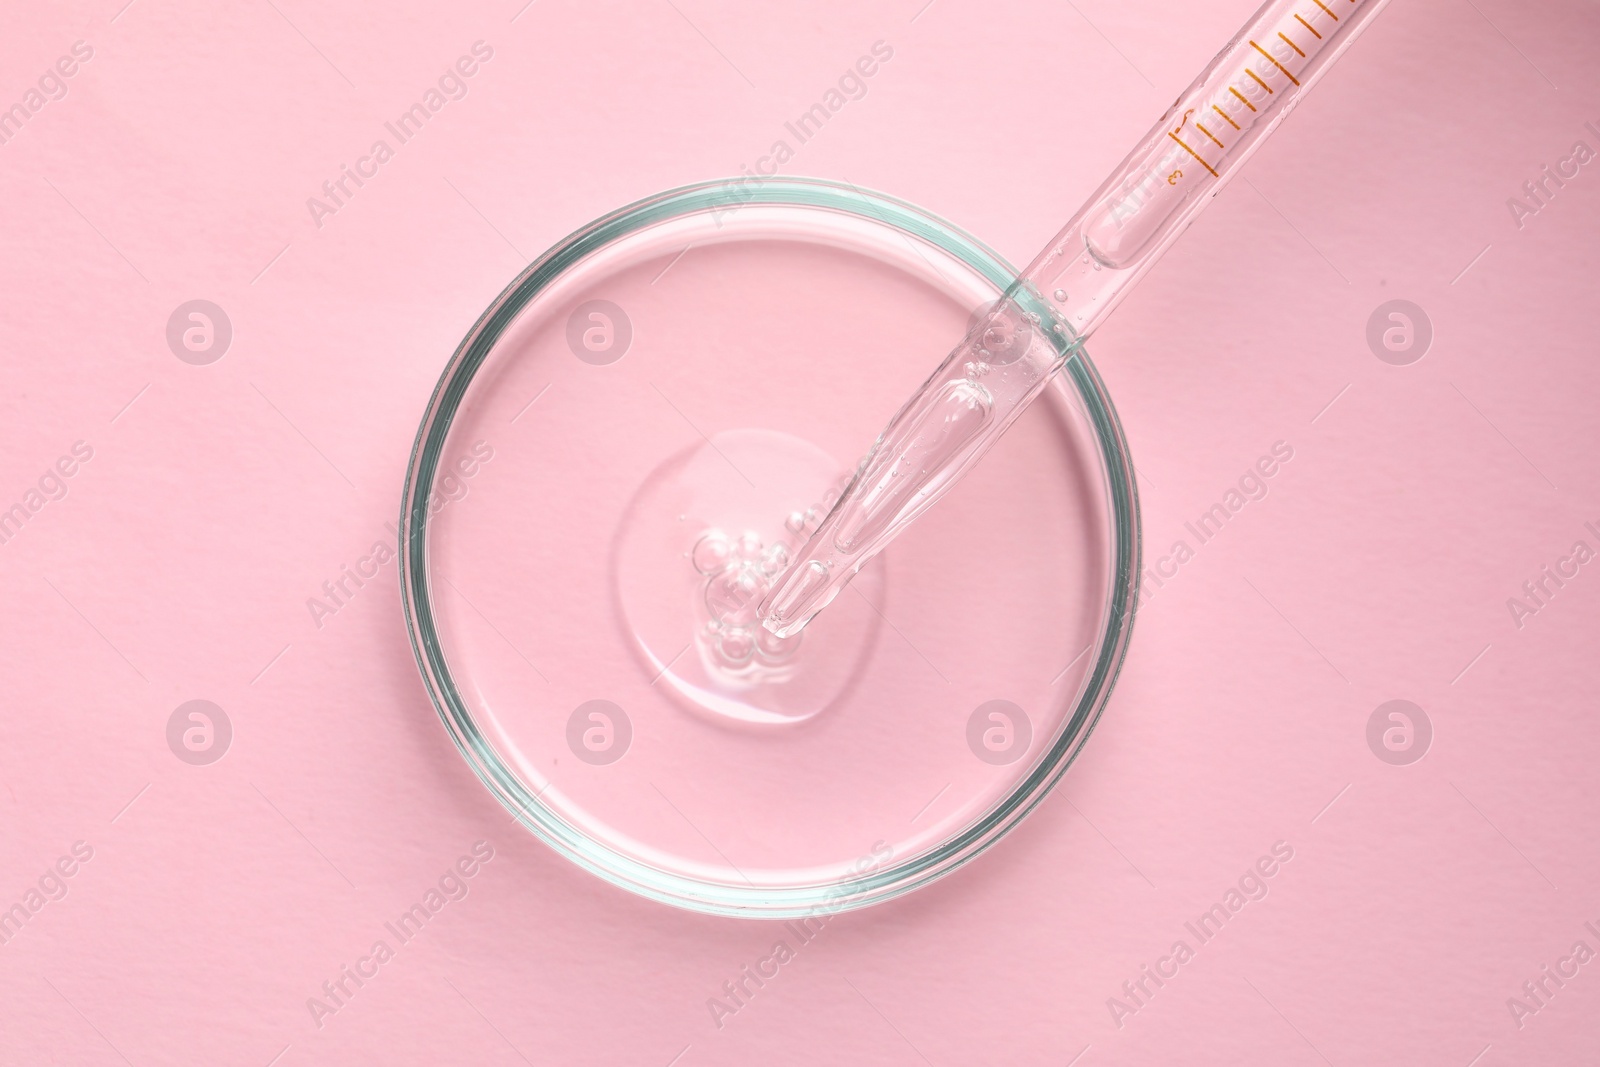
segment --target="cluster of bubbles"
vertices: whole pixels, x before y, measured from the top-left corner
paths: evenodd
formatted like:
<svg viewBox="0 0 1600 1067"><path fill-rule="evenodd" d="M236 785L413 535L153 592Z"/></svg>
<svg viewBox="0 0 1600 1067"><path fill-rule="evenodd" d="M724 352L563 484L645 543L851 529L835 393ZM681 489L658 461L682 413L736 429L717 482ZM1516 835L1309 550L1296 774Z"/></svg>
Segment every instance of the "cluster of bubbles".
<svg viewBox="0 0 1600 1067"><path fill-rule="evenodd" d="M818 506L790 513L783 524L794 540L781 539L767 545L756 531L746 530L735 537L717 528L703 533L688 555L690 563L701 578L700 597L708 617L698 632L700 643L717 667L737 675L758 677L771 668L781 668L795 656L803 634L780 638L762 626L758 608L789 565L795 545L802 544L822 519L838 492L832 489Z"/></svg>
<svg viewBox="0 0 1600 1067"><path fill-rule="evenodd" d="M996 301L974 312L969 321L969 351L974 358L966 363L963 369L969 380L976 382L996 367L1006 366L1019 360L1029 349L1035 332L1044 329L1042 316L1035 312L1022 310L1013 300ZM1065 300L1065 290L1057 290L1059 300ZM1060 333L1063 329L1058 322L1055 329Z"/></svg>

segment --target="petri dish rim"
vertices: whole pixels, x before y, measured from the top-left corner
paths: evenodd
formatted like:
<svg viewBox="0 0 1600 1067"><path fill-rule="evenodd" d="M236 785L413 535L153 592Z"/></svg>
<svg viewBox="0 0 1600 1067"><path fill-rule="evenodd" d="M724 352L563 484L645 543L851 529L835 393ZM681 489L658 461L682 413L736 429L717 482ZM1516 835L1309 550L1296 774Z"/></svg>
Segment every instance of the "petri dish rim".
<svg viewBox="0 0 1600 1067"><path fill-rule="evenodd" d="M455 745L482 782L525 828L571 861L612 884L669 905L713 914L777 919L836 913L894 899L960 868L1014 828L1055 786L1087 741L1105 707L1126 656L1137 602L1141 546L1138 495L1126 438L1103 381L1070 327L1043 333L1067 359L1060 373L1071 385L1094 431L1111 520L1109 546L1113 556L1095 657L1073 709L1051 745L1000 803L938 847L846 880L793 887L752 887L710 882L660 870L618 852L574 828L544 804L496 752L462 698L444 652L434 612L428 562L428 498L453 421L479 369L523 309L559 277L608 244L670 218L758 204L843 212L899 230L959 259L1004 293L1016 283L1017 271L990 248L957 227L905 201L859 187L813 178L709 181L671 189L623 207L570 234L525 268L480 315L448 362L430 398L412 448L401 500L399 555L402 604L414 656L429 697ZM1023 309L1054 322L1050 304L1024 286L1010 292Z"/></svg>

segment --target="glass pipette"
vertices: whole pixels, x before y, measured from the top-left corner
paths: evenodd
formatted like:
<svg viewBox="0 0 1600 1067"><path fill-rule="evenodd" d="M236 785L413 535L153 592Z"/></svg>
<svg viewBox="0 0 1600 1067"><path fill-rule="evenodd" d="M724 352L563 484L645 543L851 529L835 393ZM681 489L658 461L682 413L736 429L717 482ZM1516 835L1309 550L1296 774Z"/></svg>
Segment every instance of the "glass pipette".
<svg viewBox="0 0 1600 1067"><path fill-rule="evenodd" d="M1389 0L1268 0L999 300L981 314L967 335L887 426L859 465L852 481L759 606L764 627L781 638L795 635L886 545L951 487L998 438L1133 287Z"/></svg>

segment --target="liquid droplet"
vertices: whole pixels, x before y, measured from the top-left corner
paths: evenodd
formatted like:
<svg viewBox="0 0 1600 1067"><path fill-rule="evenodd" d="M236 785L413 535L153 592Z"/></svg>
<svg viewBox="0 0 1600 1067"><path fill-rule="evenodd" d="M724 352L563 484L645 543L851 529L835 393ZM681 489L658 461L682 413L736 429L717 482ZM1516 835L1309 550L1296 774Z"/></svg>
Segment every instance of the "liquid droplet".
<svg viewBox="0 0 1600 1067"><path fill-rule="evenodd" d="M713 531L701 537L692 550L692 562L696 570L705 575L719 574L726 566L730 556L730 545L722 533Z"/></svg>
<svg viewBox="0 0 1600 1067"><path fill-rule="evenodd" d="M756 649L763 659L769 662L781 662L793 656L798 649L804 635L804 631L789 637L781 637L771 632L764 627L756 627L754 630Z"/></svg>

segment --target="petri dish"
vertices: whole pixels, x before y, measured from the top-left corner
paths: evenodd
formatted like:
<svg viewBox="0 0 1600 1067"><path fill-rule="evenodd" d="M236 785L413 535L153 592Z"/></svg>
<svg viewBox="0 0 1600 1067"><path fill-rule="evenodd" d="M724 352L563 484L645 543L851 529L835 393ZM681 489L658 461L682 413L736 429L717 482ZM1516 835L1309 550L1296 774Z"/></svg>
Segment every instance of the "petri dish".
<svg viewBox="0 0 1600 1067"><path fill-rule="evenodd" d="M483 783L525 827L573 862L617 885L668 904L714 913L779 918L835 912L891 899L948 873L992 846L1047 794L1085 742L1107 700L1129 642L1139 565L1138 505L1126 443L1104 386L1081 348L995 449L796 638L777 641L754 620L754 604L842 489L865 447L935 363L1017 276L1002 257L952 225L900 200L823 180L788 179L684 186L633 204L575 232L523 271L479 318L446 366L418 430L402 499L401 570L404 609L422 680L452 739ZM1070 345L1043 301L1022 293L1044 344Z"/></svg>

